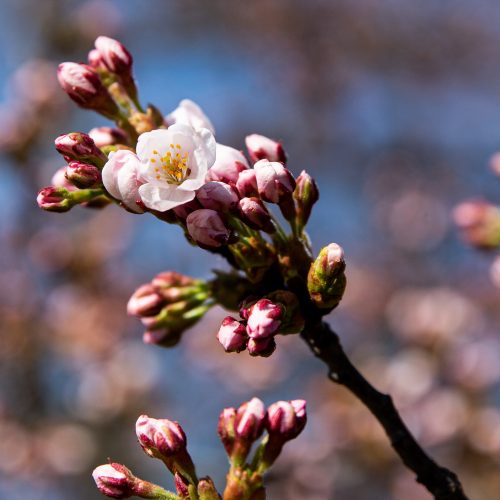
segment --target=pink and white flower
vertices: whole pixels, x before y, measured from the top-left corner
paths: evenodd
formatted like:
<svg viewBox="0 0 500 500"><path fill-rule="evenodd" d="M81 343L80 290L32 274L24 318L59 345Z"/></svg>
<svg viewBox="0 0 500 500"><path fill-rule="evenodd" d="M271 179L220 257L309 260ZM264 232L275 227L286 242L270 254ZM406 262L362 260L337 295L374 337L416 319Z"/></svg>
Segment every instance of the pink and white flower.
<svg viewBox="0 0 500 500"><path fill-rule="evenodd" d="M167 124L167 125L180 124L188 125L196 129L207 128L212 134L216 134L214 128L211 122L200 107L194 102L188 99L184 99L179 104L177 108L164 118Z"/></svg>
<svg viewBox="0 0 500 500"><path fill-rule="evenodd" d="M204 128L197 130L185 125L176 124L167 129L160 129L142 134L138 139L137 154L124 150L112 153L102 171L103 183L110 194L123 202L125 206L135 212L141 213L145 210L137 203L141 202L148 208L163 212L194 199L196 190L204 184L207 171L215 161L215 139L209 130Z"/></svg>
<svg viewBox="0 0 500 500"><path fill-rule="evenodd" d="M144 204L149 208L163 212L192 200L195 196L195 191L205 183L205 177L209 168L213 165L215 158L216 144L213 134L206 128L195 129L190 126L178 123L171 126L167 129L160 129L144 133L139 137L137 147L137 156L141 163L140 176L143 183L139 188L139 194Z"/></svg>

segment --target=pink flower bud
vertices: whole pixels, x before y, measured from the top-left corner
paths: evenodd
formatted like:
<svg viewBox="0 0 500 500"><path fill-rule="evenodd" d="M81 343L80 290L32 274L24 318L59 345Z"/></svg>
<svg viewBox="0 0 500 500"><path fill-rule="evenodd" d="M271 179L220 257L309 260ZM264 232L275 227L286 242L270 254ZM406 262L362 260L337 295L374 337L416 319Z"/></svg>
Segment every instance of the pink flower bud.
<svg viewBox="0 0 500 500"><path fill-rule="evenodd" d="M151 418L145 415L141 415L137 421L136 426L136 432L139 442L145 453L152 457L161 459L173 456L186 450L187 443L185 434L179 423L164 419L157 419Z"/></svg>
<svg viewBox="0 0 500 500"><path fill-rule="evenodd" d="M66 170L66 177L71 183L80 188L86 188L95 187L102 184L102 180L100 170L96 166L76 161L71 161Z"/></svg>
<svg viewBox="0 0 500 500"><path fill-rule="evenodd" d="M276 343L273 337L266 337L268 338L256 339L250 338L247 343L247 348L250 355L254 357L258 356L263 357L268 357L272 355L276 348Z"/></svg>
<svg viewBox="0 0 500 500"><path fill-rule="evenodd" d="M126 133L122 130L117 128L107 127L97 127L90 130L88 135L92 138L95 144L99 148L119 144L128 144L128 137Z"/></svg>
<svg viewBox="0 0 500 500"><path fill-rule="evenodd" d="M115 463L111 463L109 464L101 465L94 469L92 475L98 489L103 495L113 498L122 499L129 498L134 495L133 486L135 479L130 470L121 464Z"/></svg>
<svg viewBox="0 0 500 500"><path fill-rule="evenodd" d="M264 429L265 419L266 416L264 404L259 398L254 398L247 402L243 403L236 412L234 430L237 438L252 442L258 439L261 435Z"/></svg>
<svg viewBox="0 0 500 500"><path fill-rule="evenodd" d="M253 229L262 230L269 233L275 233L275 227L271 221L271 217L267 209L259 199L254 197L250 198L246 197L239 200L239 210L242 220Z"/></svg>
<svg viewBox="0 0 500 500"><path fill-rule="evenodd" d="M287 159L286 155L281 143L264 136L256 134L253 134L246 137L245 142L251 159L254 163L262 159L266 159L272 162L280 162L285 164Z"/></svg>
<svg viewBox="0 0 500 500"><path fill-rule="evenodd" d="M159 313L165 304L163 297L156 291L155 287L150 284L146 284L139 287L130 298L127 305L127 312L129 315L141 317L146 316L153 316Z"/></svg>
<svg viewBox="0 0 500 500"><path fill-rule="evenodd" d="M221 326L217 335L217 338L224 348L226 352L239 352L245 349L247 338L245 326L230 316L227 316L222 322Z"/></svg>
<svg viewBox="0 0 500 500"><path fill-rule="evenodd" d="M237 192L232 186L223 182L215 181L206 182L196 193L196 197L200 203L204 208L224 212L226 212L234 209L238 203L239 199Z"/></svg>
<svg viewBox="0 0 500 500"><path fill-rule="evenodd" d="M213 248L219 247L228 243L231 235L230 231L225 225L220 215L216 211L209 209L200 209L189 214L186 220L187 228L188 232L195 242L202 246Z"/></svg>
<svg viewBox="0 0 500 500"><path fill-rule="evenodd" d="M243 154L239 151L231 147L223 145L217 143L216 148L216 158L215 162L206 175L206 181L219 181L234 185L236 184L240 172L249 168L248 162Z"/></svg>
<svg viewBox="0 0 500 500"><path fill-rule="evenodd" d="M219 417L218 426L218 432L227 454L230 456L232 455L233 448L235 440L235 428L236 410L233 408L225 408L221 413Z"/></svg>
<svg viewBox="0 0 500 500"><path fill-rule="evenodd" d="M54 187L61 187L65 188L69 191L74 191L78 188L70 182L68 180L66 176L67 166L65 166L58 169L54 174L51 180L51 185Z"/></svg>
<svg viewBox="0 0 500 500"><path fill-rule="evenodd" d="M295 188L295 181L291 173L279 162L271 162L265 159L257 162L254 166L258 190L261 197L264 201L275 203L279 203L283 197L291 195Z"/></svg>
<svg viewBox="0 0 500 500"><path fill-rule="evenodd" d="M278 332L283 314L283 308L279 305L274 303L268 299L259 299L250 309L247 321L247 332L250 337L254 339L263 339L274 335Z"/></svg>
<svg viewBox="0 0 500 500"><path fill-rule="evenodd" d="M90 51L89 50L87 61L88 59L88 65L95 69L102 69L104 68L104 64L102 60L102 58L98 50L94 49Z"/></svg>
<svg viewBox="0 0 500 500"><path fill-rule="evenodd" d="M59 212L65 212L70 210L73 205L68 198L69 190L61 187L56 187L50 186L41 189L37 196L37 202L40 208L48 211Z"/></svg>
<svg viewBox="0 0 500 500"><path fill-rule="evenodd" d="M124 73L130 73L133 60L131 55L125 47L125 46L118 41L105 36L99 36L95 41L95 47L101 58L102 63L105 65L107 69L113 73L119 74Z"/></svg>
<svg viewBox="0 0 500 500"><path fill-rule="evenodd" d="M118 107L102 83L98 74L91 66L70 62L66 62L59 65L58 72L58 79L61 86L68 96L80 106L87 109L92 109L103 114L111 119L118 114Z"/></svg>
<svg viewBox="0 0 500 500"><path fill-rule="evenodd" d="M269 406L267 413L267 418L266 427L270 436L283 442L293 439L299 435L305 426L307 418L306 413L306 402L302 400L287 401L279 401Z"/></svg>
<svg viewBox="0 0 500 500"><path fill-rule="evenodd" d="M56 138L55 142L55 146L58 152L68 161L74 160L92 164L101 168L107 160L106 156L96 145L90 136L86 134L78 132L72 132L74 133L64 134Z"/></svg>
<svg viewBox="0 0 500 500"><path fill-rule="evenodd" d="M239 193L240 197L255 197L259 195L258 192L255 169L247 169L240 172L238 178L236 182L236 187Z"/></svg>

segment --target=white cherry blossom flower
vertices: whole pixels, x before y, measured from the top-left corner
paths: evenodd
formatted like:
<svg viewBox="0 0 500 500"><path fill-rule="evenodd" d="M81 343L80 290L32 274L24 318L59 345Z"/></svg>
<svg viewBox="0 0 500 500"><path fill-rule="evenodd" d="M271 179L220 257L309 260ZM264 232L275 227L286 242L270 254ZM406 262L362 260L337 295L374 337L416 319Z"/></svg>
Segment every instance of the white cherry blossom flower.
<svg viewBox="0 0 500 500"><path fill-rule="evenodd" d="M211 122L200 107L194 102L188 99L184 99L179 104L177 108L165 117L167 125L180 124L188 125L196 129L205 128L214 134L216 133Z"/></svg>
<svg viewBox="0 0 500 500"><path fill-rule="evenodd" d="M216 144L212 133L206 128L194 129L193 127L177 123L166 129L160 129L144 133L139 137L137 145L137 155L141 163L140 172L140 178L143 183L139 188L139 194L145 206L158 211L165 211L192 200L195 196L195 191L205 183L205 177L208 170L213 164L215 160Z"/></svg>

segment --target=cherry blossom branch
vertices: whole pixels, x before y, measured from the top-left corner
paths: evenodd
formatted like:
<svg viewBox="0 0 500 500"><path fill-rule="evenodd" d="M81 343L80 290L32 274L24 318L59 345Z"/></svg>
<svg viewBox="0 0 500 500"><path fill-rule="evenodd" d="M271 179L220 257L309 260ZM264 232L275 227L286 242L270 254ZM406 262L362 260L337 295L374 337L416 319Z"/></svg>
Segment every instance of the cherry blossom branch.
<svg viewBox="0 0 500 500"><path fill-rule="evenodd" d="M329 371L328 376L332 381L345 387L353 393L370 411L381 424L390 440L392 446L407 468L415 472L417 481L427 488L434 496L436 500L467 500L459 479L455 473L437 464L420 446L403 421L396 408L390 395L384 394L373 387L363 376L351 362L343 349L338 336L327 323L317 320L306 325L301 335L316 357L322 360L328 367Z"/></svg>

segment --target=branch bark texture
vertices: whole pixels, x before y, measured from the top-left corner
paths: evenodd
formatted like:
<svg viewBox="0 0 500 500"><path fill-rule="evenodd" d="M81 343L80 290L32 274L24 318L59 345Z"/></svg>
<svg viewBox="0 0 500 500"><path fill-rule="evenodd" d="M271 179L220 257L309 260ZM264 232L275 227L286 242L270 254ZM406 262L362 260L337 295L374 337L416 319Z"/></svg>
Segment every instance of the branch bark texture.
<svg viewBox="0 0 500 500"><path fill-rule="evenodd" d="M375 389L363 376L350 361L343 349L338 336L326 323L320 320L308 325L301 335L314 354L328 366L330 379L336 383L344 386L354 394L370 411L383 427L394 449L405 465L415 473L417 482L421 483L438 500L467 500L461 484L456 474L436 463L422 448L406 426L398 412L390 396Z"/></svg>

